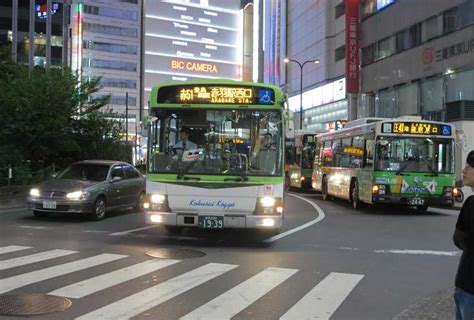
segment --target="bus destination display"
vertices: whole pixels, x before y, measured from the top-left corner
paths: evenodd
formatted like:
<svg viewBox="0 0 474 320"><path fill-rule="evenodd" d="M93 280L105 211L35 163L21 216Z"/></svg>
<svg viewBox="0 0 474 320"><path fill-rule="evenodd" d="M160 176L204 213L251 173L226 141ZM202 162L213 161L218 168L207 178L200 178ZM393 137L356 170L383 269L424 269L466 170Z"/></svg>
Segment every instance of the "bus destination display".
<svg viewBox="0 0 474 320"><path fill-rule="evenodd" d="M388 123L382 123L382 133L405 134L428 135L452 136L451 126L447 125L429 123L417 122L392 122Z"/></svg>
<svg viewBox="0 0 474 320"><path fill-rule="evenodd" d="M169 104L243 104L266 105L271 105L275 103L275 94L273 89L255 86L228 86L206 85L185 85L181 86L177 86L163 87L159 89L157 97L158 103Z"/></svg>

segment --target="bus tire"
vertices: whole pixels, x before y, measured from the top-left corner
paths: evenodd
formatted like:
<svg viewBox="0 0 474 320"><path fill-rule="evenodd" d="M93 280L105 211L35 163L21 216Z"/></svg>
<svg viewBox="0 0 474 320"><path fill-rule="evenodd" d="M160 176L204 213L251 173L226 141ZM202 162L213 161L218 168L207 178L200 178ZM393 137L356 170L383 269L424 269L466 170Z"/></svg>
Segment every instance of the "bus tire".
<svg viewBox="0 0 474 320"><path fill-rule="evenodd" d="M327 177L325 176L323 176L322 181L321 191L322 195L322 199L324 200L328 200L328 188Z"/></svg>
<svg viewBox="0 0 474 320"><path fill-rule="evenodd" d="M427 211L428 207L428 205L420 205L422 206L418 206L415 208L419 211L423 211L421 212Z"/></svg>
<svg viewBox="0 0 474 320"><path fill-rule="evenodd" d="M180 234L182 231L183 227L167 225L164 226L168 233L171 234Z"/></svg>
<svg viewBox="0 0 474 320"><path fill-rule="evenodd" d="M360 209L362 204L359 198L359 190L358 181L355 179L354 179L351 184L351 192L350 196L352 204L353 209L356 210Z"/></svg>

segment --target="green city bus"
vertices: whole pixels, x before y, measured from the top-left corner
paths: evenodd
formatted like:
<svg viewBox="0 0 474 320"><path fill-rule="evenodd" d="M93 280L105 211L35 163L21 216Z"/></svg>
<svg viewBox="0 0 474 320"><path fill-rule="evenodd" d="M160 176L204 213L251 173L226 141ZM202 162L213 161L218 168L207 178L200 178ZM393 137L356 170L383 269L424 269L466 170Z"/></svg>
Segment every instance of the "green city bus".
<svg viewBox="0 0 474 320"><path fill-rule="evenodd" d="M279 87L266 84L225 80L204 80L166 83L152 87L148 109L151 117L148 133L147 169L147 196L144 204L148 224L162 224L171 233L176 233L187 227L209 229L239 228L260 229L275 234L279 232L282 224L284 189L284 126L287 122L285 108L286 96ZM193 145L192 149L186 149L179 140L185 131L188 138L187 145Z"/></svg>
<svg viewBox="0 0 474 320"><path fill-rule="evenodd" d="M315 154L316 144L316 132L299 131L294 132L294 138L288 141L286 148L287 155L287 164L286 177L288 186L295 189L311 189L311 179L313 171L313 162Z"/></svg>
<svg viewBox="0 0 474 320"><path fill-rule="evenodd" d="M451 124L431 121L421 120L421 117L407 116L393 119L371 118L356 120L348 123L343 130L317 135L317 148L312 179L312 187L321 192L324 200L331 196L349 200L355 210L364 203L375 204L396 204L415 207L423 211L430 206L453 206L454 202L453 194L455 182L454 167L455 129Z"/></svg>

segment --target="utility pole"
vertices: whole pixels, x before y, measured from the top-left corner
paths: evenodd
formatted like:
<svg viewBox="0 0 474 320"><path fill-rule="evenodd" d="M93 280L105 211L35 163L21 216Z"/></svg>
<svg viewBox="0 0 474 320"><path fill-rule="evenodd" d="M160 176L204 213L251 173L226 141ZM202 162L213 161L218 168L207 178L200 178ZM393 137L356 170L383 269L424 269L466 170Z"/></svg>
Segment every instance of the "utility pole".
<svg viewBox="0 0 474 320"><path fill-rule="evenodd" d="M126 115L125 113L126 117L126 141L128 145L128 92L126 92Z"/></svg>

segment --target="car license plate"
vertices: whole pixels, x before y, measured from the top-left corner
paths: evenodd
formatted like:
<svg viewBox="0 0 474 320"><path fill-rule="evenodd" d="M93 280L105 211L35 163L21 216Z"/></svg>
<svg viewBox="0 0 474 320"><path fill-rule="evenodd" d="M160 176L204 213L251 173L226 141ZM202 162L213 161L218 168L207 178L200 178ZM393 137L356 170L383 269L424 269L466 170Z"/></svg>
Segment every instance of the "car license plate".
<svg viewBox="0 0 474 320"><path fill-rule="evenodd" d="M56 201L43 201L43 208L48 209L56 209Z"/></svg>
<svg viewBox="0 0 474 320"><path fill-rule="evenodd" d="M221 216L199 216L198 219L198 225L200 228L215 229L222 229L224 226L224 218Z"/></svg>
<svg viewBox="0 0 474 320"><path fill-rule="evenodd" d="M418 206L420 205L424 205L424 199L420 198L414 198L410 199L409 203L410 205L414 205Z"/></svg>

